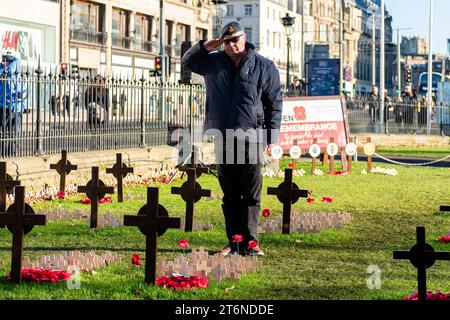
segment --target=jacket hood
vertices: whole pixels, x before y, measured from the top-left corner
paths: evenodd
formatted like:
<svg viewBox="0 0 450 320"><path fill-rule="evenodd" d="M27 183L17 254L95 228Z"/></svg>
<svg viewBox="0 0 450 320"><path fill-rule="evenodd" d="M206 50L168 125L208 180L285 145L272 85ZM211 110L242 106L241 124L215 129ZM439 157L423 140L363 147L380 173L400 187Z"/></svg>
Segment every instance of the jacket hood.
<svg viewBox="0 0 450 320"><path fill-rule="evenodd" d="M20 64L20 60L17 58L10 62L6 68L8 71L9 72L13 73L17 71L18 71L18 67ZM5 67L4 63L1 63L1 69L4 69Z"/></svg>

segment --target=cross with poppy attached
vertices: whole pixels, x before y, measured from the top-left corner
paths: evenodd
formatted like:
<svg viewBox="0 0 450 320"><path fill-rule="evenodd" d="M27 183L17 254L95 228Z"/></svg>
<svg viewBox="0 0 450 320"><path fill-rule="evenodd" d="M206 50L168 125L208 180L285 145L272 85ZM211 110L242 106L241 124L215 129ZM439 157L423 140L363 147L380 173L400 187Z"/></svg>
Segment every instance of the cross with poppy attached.
<svg viewBox="0 0 450 320"><path fill-rule="evenodd" d="M202 197L211 197L211 191L203 189L200 184L196 182L196 169L192 168L187 169L188 180L180 187L171 187L171 194L179 194L186 203L186 213L185 232L191 232L193 223L194 203L198 202Z"/></svg>
<svg viewBox="0 0 450 320"><path fill-rule="evenodd" d="M267 191L268 195L276 195L278 199L283 205L283 211L282 234L290 234L290 222L291 210L292 204L296 203L300 197L307 198L308 196L308 190L300 190L298 186L292 181L292 176L293 172L292 168L285 168L285 180L276 188L268 187Z"/></svg>
<svg viewBox="0 0 450 320"><path fill-rule="evenodd" d="M427 291L426 286L426 269L430 268L434 264L436 260L450 260L450 252L435 252L434 248L430 245L425 242L425 227L416 227L416 233L417 243L408 251L393 251L393 259L409 259L411 263L418 269L418 288L419 300L426 300L426 295Z"/></svg>
<svg viewBox="0 0 450 320"><path fill-rule="evenodd" d="M72 165L67 159L67 152L66 150L62 150L62 158L55 164L50 164L50 169L55 169L60 176L60 189L59 191L65 192L66 176L73 170L77 170L77 165Z"/></svg>
<svg viewBox="0 0 450 320"><path fill-rule="evenodd" d="M5 212L6 208L7 193L11 191L12 194L12 187L20 185L21 181L13 181L11 176L7 174L6 163L7 162L0 162L0 212ZM0 228L2 228L5 226L0 223Z"/></svg>
<svg viewBox="0 0 450 320"><path fill-rule="evenodd" d="M142 234L146 235L146 251L145 274L145 284L156 283L156 266L157 244L157 237L163 235L168 228L180 228L180 218L170 218L168 212L163 206L159 204L159 188L149 187L147 189L147 204L140 209L137 216L124 216L124 226L133 226L138 227Z"/></svg>
<svg viewBox="0 0 450 320"><path fill-rule="evenodd" d="M92 179L88 182L86 186L78 186L77 191L82 193L86 193L87 197L91 200L91 209L90 228L97 228L98 207L100 199L103 199L107 193L110 194L114 193L114 187L107 187L103 181L99 179L99 167L92 167Z"/></svg>
<svg viewBox="0 0 450 320"><path fill-rule="evenodd" d="M127 165L122 162L122 154L117 152L116 157L116 162L113 166L112 168L108 168L106 169L106 173L111 174L116 178L118 185L117 183L118 189L118 202L123 202L123 178L125 178L129 173L133 173L134 169L133 168L129 168Z"/></svg>
<svg viewBox="0 0 450 320"><path fill-rule="evenodd" d="M15 202L4 212L0 212L0 223L6 225L9 231L13 234L12 247L11 272L11 280L16 283L20 283L22 279L22 264L24 235L28 234L32 230L35 225L46 225L46 215L35 215L33 209L29 205L25 203L25 186L15 186Z"/></svg>

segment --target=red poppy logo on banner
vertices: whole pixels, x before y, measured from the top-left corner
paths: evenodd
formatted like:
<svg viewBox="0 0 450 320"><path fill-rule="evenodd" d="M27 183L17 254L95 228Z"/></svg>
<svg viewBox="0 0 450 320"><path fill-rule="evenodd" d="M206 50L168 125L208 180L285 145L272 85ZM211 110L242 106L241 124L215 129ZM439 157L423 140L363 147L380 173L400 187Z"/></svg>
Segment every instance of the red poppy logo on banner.
<svg viewBox="0 0 450 320"><path fill-rule="evenodd" d="M297 121L302 121L306 120L306 112L304 107L295 107L294 110L294 116Z"/></svg>

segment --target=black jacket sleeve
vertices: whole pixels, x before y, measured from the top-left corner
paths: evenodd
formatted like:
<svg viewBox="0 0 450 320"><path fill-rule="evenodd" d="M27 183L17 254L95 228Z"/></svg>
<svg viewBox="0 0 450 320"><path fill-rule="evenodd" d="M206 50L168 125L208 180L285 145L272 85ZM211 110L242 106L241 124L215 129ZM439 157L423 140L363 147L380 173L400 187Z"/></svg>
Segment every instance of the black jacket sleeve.
<svg viewBox="0 0 450 320"><path fill-rule="evenodd" d="M212 69L212 61L210 53L206 49L204 45L205 40L201 40L191 47L183 56L181 62L184 67L193 72L199 74L203 76L209 73Z"/></svg>
<svg viewBox="0 0 450 320"><path fill-rule="evenodd" d="M267 73L266 80L264 83L262 95L262 101L264 109L265 125L266 130L267 128L267 143L270 144L276 143L278 140L279 131L281 123L283 101L282 97L280 79L279 72L273 62L270 62Z"/></svg>

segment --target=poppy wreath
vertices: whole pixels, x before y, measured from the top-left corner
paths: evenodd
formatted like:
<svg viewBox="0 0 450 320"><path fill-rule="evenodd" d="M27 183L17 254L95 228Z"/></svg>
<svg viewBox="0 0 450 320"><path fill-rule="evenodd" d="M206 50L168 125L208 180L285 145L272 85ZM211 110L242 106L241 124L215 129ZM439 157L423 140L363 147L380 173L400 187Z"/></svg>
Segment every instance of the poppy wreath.
<svg viewBox="0 0 450 320"><path fill-rule="evenodd" d="M173 274L171 277L166 277L168 276L161 277L156 280L156 285L167 289L172 288L176 290L190 290L200 288L208 288L208 280L204 278L197 276L193 276L189 277L182 275Z"/></svg>
<svg viewBox="0 0 450 320"><path fill-rule="evenodd" d="M430 290L428 290L426 296L426 300L433 300L450 301L450 293L443 293L437 289L435 293L434 293ZM411 295L404 298L404 300L415 300L413 301L419 300L418 293L416 292Z"/></svg>
<svg viewBox="0 0 450 320"><path fill-rule="evenodd" d="M34 269L22 269L22 280L27 281L34 281L39 283L46 282L51 282L56 283L60 281L65 281L69 280L71 276L68 272L61 270ZM9 273L8 279L11 280L11 273Z"/></svg>

